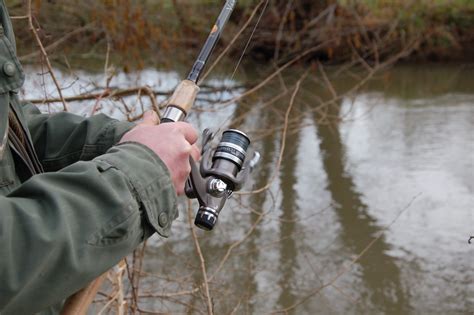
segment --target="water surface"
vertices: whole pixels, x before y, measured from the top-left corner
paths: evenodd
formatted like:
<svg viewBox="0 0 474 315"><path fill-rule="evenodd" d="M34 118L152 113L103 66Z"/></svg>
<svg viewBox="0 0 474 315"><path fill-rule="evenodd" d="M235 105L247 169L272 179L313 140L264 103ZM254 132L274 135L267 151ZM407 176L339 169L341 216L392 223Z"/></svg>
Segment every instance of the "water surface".
<svg viewBox="0 0 474 315"><path fill-rule="evenodd" d="M243 102L218 107L211 102L201 102L201 110L192 114L191 121L199 128L232 123L254 137L254 146L262 155L262 161L246 191L269 185L263 193L235 195L221 214L217 228L211 233L198 232L206 263L216 313L261 314L283 310L296 314L468 314L474 311L474 245L467 242L474 229L474 81L471 66L400 66L386 72L354 95L347 96L321 110L317 96L328 94L320 86L316 75L305 80L291 112L281 167L276 167L281 148L284 114L289 104L289 96L267 107L266 102L278 93L274 85ZM155 237L149 242L140 290L142 308L159 312L206 312L200 265L188 228L184 201L180 216L169 239L165 240ZM113 83L121 86L144 85L170 90L178 81L180 75L147 70L138 74L120 75ZM88 79L74 84L66 93L72 95L82 90L91 91L102 76L80 73L79 77ZM51 84L39 89L37 77L32 74L26 85L27 97L33 98L54 93ZM125 118L122 110L105 101L100 110L119 118ZM87 116L94 102L70 104L74 111ZM333 83L336 90L344 90L350 79L340 78ZM244 90L209 95L215 99L231 97ZM138 110L149 105L146 100L132 102ZM75 77L62 72L62 81L73 82ZM217 269L229 251L222 269ZM211 84L220 85L216 78ZM238 80L231 84L246 83Z"/></svg>

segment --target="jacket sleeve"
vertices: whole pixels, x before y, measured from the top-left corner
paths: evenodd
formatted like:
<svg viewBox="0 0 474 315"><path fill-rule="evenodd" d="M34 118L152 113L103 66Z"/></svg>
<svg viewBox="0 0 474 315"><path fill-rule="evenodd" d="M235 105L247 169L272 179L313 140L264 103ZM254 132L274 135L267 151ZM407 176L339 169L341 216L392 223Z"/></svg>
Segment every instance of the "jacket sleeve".
<svg viewBox="0 0 474 315"><path fill-rule="evenodd" d="M156 231L163 236L169 236L171 221L177 217L176 195L166 167L153 151L137 143L123 143L109 149L106 153L90 161L75 163L57 172L35 175L9 194L0 198L1 219L0 224L0 314L31 314L60 302L104 272L133 250L142 240Z"/></svg>
<svg viewBox="0 0 474 315"><path fill-rule="evenodd" d="M89 118L85 118L81 116L64 112L52 114L41 114L39 110L33 105L29 103L24 103L22 109L28 124L34 146L40 160L46 172L55 171L59 170L75 162L80 161L90 160L104 153L121 139L122 135L133 127L134 123L117 121L102 114L95 115Z"/></svg>

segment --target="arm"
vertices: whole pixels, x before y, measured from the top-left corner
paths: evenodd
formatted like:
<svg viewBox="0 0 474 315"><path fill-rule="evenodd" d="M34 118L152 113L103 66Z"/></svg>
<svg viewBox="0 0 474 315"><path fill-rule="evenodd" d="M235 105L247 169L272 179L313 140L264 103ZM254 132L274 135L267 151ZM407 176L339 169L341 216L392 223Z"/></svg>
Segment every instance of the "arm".
<svg viewBox="0 0 474 315"><path fill-rule="evenodd" d="M30 314L61 301L107 270L135 248L142 240L156 231L163 236L168 236L172 220L176 217L176 195L166 166L151 150L138 143L124 143L109 149L107 153L88 162L79 162L54 173L36 175L5 197L0 197L1 218L0 225L0 313Z"/></svg>
<svg viewBox="0 0 474 315"><path fill-rule="evenodd" d="M25 103L23 106L23 112L28 123L28 127L30 131L35 149L44 168L47 172L59 170L78 161L85 161L90 160L104 153L112 146L118 142L124 134L132 128L135 124L128 122L121 122L101 114L86 118L70 113L42 114L33 104Z"/></svg>

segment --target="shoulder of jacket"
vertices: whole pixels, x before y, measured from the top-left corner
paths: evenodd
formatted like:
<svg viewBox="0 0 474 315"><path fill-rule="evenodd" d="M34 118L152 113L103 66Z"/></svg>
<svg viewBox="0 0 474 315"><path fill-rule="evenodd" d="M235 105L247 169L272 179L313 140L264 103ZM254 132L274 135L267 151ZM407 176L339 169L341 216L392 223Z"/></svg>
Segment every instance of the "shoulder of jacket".
<svg viewBox="0 0 474 315"><path fill-rule="evenodd" d="M16 54L14 35L11 22L4 0L0 0L0 93L5 93L19 89L23 85L24 79L24 73ZM1 107L5 104L0 104Z"/></svg>

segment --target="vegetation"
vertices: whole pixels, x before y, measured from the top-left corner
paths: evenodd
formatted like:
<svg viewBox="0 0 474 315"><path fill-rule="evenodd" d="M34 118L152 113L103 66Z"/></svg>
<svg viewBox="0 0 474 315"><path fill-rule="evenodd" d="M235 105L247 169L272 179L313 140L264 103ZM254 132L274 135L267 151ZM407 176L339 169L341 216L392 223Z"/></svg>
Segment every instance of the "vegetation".
<svg viewBox="0 0 474 315"><path fill-rule="evenodd" d="M247 0L240 1L220 45L224 47L240 29L253 12L254 8L260 5L258 14L267 6L249 47L250 54L255 58L275 58L275 62L282 62L317 45L321 47L306 57L328 62L342 62L353 59L356 54L370 60L367 50L373 51L375 45L378 51L377 58L386 58L403 48L410 47L410 57L415 59L438 60L472 60L474 45L474 2L467 0L413 0L409 1L395 0L339 0L286 0L270 1ZM121 64L142 67L145 63L158 60L162 63L179 57L187 58L187 51L198 49L220 9L221 1L213 0L201 1L197 0L139 1L122 0L48 1L35 0L32 5L32 11L41 39L53 58L63 58L64 54L70 57L105 58L107 48L115 56L122 56ZM14 20L22 61L33 61L38 52L24 19L26 8L24 1L18 1L8 5L12 15L20 17ZM233 54L239 54L256 22L252 22L233 47Z"/></svg>

